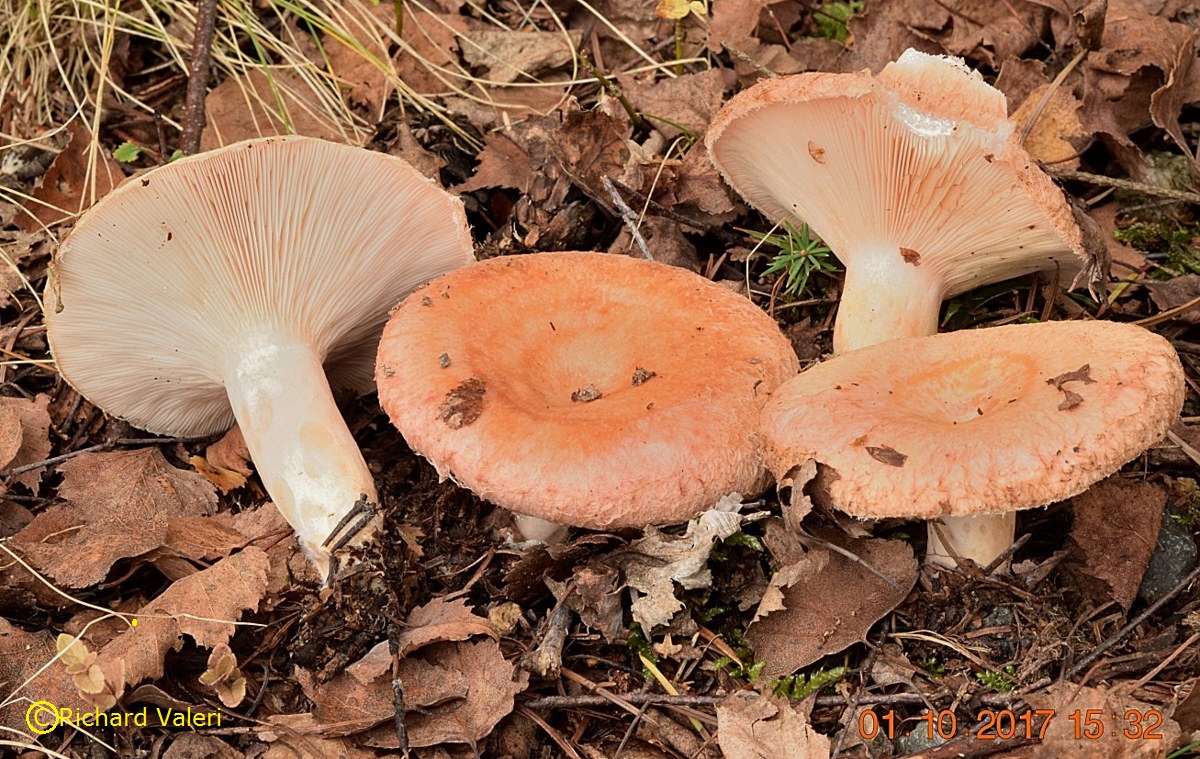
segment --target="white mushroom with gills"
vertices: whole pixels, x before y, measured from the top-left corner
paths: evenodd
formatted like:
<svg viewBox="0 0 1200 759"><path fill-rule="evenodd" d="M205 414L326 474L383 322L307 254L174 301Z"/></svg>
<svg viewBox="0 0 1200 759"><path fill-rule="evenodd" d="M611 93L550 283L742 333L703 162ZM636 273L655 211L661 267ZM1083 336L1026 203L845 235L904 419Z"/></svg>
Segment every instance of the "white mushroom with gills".
<svg viewBox="0 0 1200 759"><path fill-rule="evenodd" d="M762 428L768 465L778 479L810 459L819 464L814 493L842 511L863 518L901 517L940 520L937 530L931 523L927 561L947 567L955 564L938 536L944 537L956 555L986 567L1013 543L1015 512L1069 498L1111 474L1165 436L1181 409L1186 388L1181 363L1168 341L1140 327L1110 322L1050 322L1007 326L896 340L841 354L811 368L777 389L764 408Z"/></svg>
<svg viewBox="0 0 1200 759"><path fill-rule="evenodd" d="M771 391L798 372L798 358L774 321L744 297L687 270L616 254L561 252L495 258L442 276L408 297L394 313L381 338L377 372L380 402L413 450L427 458L440 473L495 504L539 520L598 529L670 524L691 518L731 492L759 493L769 480L760 457L756 430L759 410Z"/></svg>
<svg viewBox="0 0 1200 759"><path fill-rule="evenodd" d="M374 349L390 308L417 284L475 260L462 203L399 158L315 139L276 136L239 143L170 163L129 180L86 213L57 251L45 296L49 343L61 374L75 389L107 413L157 434L203 436L238 424L266 489L319 571L328 576L331 554L326 542L349 513L378 499L373 479L337 407L330 385L363 394L373 388Z"/></svg>
<svg viewBox="0 0 1200 759"><path fill-rule="evenodd" d="M841 352L891 339L937 333L941 301L979 286L1055 267L1067 278L1079 271L1091 286L1106 277L1104 256L1081 230L1064 195L1021 147L1003 95L958 60L909 50L874 77L868 74L805 73L762 81L734 97L721 109L705 137L710 156L728 183L772 221L808 224L834 252L847 270L834 329L834 351Z"/></svg>

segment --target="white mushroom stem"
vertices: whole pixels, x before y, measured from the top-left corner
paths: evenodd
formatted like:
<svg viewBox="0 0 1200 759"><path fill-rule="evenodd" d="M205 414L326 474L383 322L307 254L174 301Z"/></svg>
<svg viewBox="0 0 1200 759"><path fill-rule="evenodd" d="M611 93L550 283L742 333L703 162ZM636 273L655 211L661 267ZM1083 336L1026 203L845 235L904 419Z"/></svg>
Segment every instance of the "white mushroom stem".
<svg viewBox="0 0 1200 759"><path fill-rule="evenodd" d="M899 338L931 335L937 333L942 299L942 282L929 264L922 266L918 257L915 264L905 260L898 245L882 244L869 249L860 249L847 256L846 274L834 329L833 342L834 352L840 353ZM910 251L910 258L920 255Z"/></svg>
<svg viewBox="0 0 1200 759"><path fill-rule="evenodd" d="M256 333L239 342L240 347L225 373L225 388L248 449L267 490L282 515L294 529L304 549L323 576L329 575L330 554L322 544L363 495L374 505L378 500L373 478L333 398L319 355L309 343L283 330ZM359 539L366 538L371 531L366 529Z"/></svg>
<svg viewBox="0 0 1200 759"><path fill-rule="evenodd" d="M536 542L551 545L561 544L566 541L569 531L569 526L536 517L523 514L513 513L513 519L514 541L518 543Z"/></svg>
<svg viewBox="0 0 1200 759"><path fill-rule="evenodd" d="M929 523L926 563L937 567L954 568L958 565L945 546L949 544L960 558L972 560L981 567L986 567L1013 544L1015 533L1016 511L1011 511L993 515L958 517L945 517Z"/></svg>

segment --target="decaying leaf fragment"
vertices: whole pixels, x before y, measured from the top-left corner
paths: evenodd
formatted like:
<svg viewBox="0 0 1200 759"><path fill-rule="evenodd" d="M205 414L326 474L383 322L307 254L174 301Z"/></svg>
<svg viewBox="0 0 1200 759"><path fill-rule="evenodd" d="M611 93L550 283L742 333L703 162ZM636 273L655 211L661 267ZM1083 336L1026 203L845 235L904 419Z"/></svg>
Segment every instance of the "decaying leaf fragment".
<svg viewBox="0 0 1200 759"><path fill-rule="evenodd" d="M675 582L687 590L711 586L712 576L707 564L709 554L718 541L726 539L740 530L744 517L737 512L742 505L739 493L724 496L717 505L689 522L686 533L678 537L665 534L653 527L647 528L645 537L634 542L627 550L616 555L613 560L622 571L627 585L633 590L636 597L631 606L633 618L646 632L666 623L683 605L674 595Z"/></svg>

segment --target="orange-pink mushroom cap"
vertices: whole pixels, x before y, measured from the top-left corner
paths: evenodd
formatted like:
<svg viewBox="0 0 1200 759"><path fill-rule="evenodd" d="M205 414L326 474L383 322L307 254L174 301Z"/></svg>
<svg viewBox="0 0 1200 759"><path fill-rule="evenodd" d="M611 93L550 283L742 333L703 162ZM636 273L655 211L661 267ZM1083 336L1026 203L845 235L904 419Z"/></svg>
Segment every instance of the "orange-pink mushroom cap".
<svg viewBox="0 0 1200 759"><path fill-rule="evenodd" d="M798 359L774 322L747 299L690 271L620 255L578 252L559 252L496 258L444 275L405 299L384 329L376 371L381 404L414 450L429 459L440 472L484 498L516 512L559 523L599 529L672 523L690 518L730 492L757 493L767 482L755 432L758 414L770 391L797 373Z"/></svg>
<svg viewBox="0 0 1200 759"><path fill-rule="evenodd" d="M1008 326L897 340L845 353L812 368L780 387L763 409L763 429L768 467L779 477L810 458L821 464L817 487L839 509L863 518L901 517L982 516L1040 506L1075 495L1121 467L1163 437L1181 409L1185 391L1183 371L1175 351L1165 339L1140 327L1110 322L1053 322Z"/></svg>
<svg viewBox="0 0 1200 759"><path fill-rule="evenodd" d="M1082 279L1091 285L1102 281L1106 266L1079 227L1064 195L1021 146L1015 123L1008 119L1004 95L957 59L909 50L879 73L805 73L761 81L724 104L705 135L713 163L735 190L772 220L809 224L846 266L845 282L834 330L834 348L839 352L898 338L936 333L941 301L976 287L1037 271L1060 269L1064 282L1083 267Z"/></svg>

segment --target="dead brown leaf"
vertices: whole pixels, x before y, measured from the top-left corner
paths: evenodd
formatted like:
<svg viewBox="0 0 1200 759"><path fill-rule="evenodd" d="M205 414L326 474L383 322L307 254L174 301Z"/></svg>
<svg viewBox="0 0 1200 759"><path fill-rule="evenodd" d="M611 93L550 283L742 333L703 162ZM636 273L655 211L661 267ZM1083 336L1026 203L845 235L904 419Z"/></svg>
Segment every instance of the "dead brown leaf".
<svg viewBox="0 0 1200 759"><path fill-rule="evenodd" d="M0 467L7 467L19 450L22 442L23 430L19 413L14 404L7 402L17 400L3 397L0 401Z"/></svg>
<svg viewBox="0 0 1200 759"><path fill-rule="evenodd" d="M1151 298L1155 304L1162 311L1178 307L1200 297L1200 275L1194 274L1185 274L1162 282L1150 282L1146 285L1150 292ZM1200 308L1190 308L1173 316L1172 320L1187 324L1200 324Z"/></svg>
<svg viewBox="0 0 1200 759"><path fill-rule="evenodd" d="M193 732L182 732L175 737L162 755L162 759L244 759L244 754L236 750L227 743L214 736L203 735Z"/></svg>
<svg viewBox="0 0 1200 759"><path fill-rule="evenodd" d="M590 628L598 630L611 644L624 639L626 629L622 604L622 595L618 586L619 574L610 567L599 565L587 565L576 569L574 576L574 592L566 599L567 606L580 615L581 621Z"/></svg>
<svg viewBox="0 0 1200 759"><path fill-rule="evenodd" d="M682 134L681 127L691 132L693 136L703 135L722 101L724 84L721 71L714 68L703 72L687 74L673 78L649 79L627 75L618 75L617 80L625 94L636 109L646 115L651 124L669 140L673 139Z"/></svg>
<svg viewBox="0 0 1200 759"><path fill-rule="evenodd" d="M528 686L528 673L516 670L512 664L504 659L497 642L489 639L478 642L441 643L423 650L421 658L450 672L461 673L470 688L466 698L406 715L410 745L417 748L445 743L463 743L474 746L491 732L493 727L513 710L515 696Z"/></svg>
<svg viewBox="0 0 1200 759"><path fill-rule="evenodd" d="M124 180L125 176L121 168L102 145L96 144L93 148L88 130L81 120L76 119L68 125L68 142L32 191L32 198L24 203L25 214L18 215L14 223L24 232L31 232L72 218L106 195Z"/></svg>
<svg viewBox="0 0 1200 759"><path fill-rule="evenodd" d="M1181 734L1179 724L1164 715L1160 707L1139 701L1104 687L1077 686L1070 683L1050 685L1045 693L1031 694L1026 699L1034 709L1048 709L1054 714L1041 741L1033 745L1032 756L1036 759L1060 759L1064 757L1086 757L1098 759L1147 759L1163 757L1178 744ZM1150 738L1145 732L1149 727L1158 738ZM1077 712L1080 716L1077 721L1067 717Z"/></svg>
<svg viewBox="0 0 1200 759"><path fill-rule="evenodd" d="M0 727L7 727L21 734L27 734L29 729L25 721L26 712L33 702L44 701L66 708L86 708L87 704L80 696L70 676L60 664L37 672L56 655L56 636L48 630L30 633L14 626L0 617ZM38 722L51 725L52 715L43 715ZM26 679L33 677L38 674L28 685L21 687Z"/></svg>
<svg viewBox="0 0 1200 759"><path fill-rule="evenodd" d="M69 502L51 507L37 516L31 524L12 538L12 545L22 551L33 565L68 587L81 588L100 582L117 560L142 555L165 544L168 520L175 517L198 516L216 509L216 497L211 485L200 475L171 467L156 447L117 452L85 453L58 466L65 478L58 493Z"/></svg>
<svg viewBox="0 0 1200 759"><path fill-rule="evenodd" d="M672 219L658 216L649 215L642 218L637 228L655 261L699 272L699 261L696 248L683 234L679 223ZM609 248L610 253L641 256L640 248L634 240L628 226L623 226L620 232Z"/></svg>
<svg viewBox="0 0 1200 759"><path fill-rule="evenodd" d="M360 660L326 682L320 683L312 673L302 669L297 670L297 680L314 706L313 717L323 736L343 736L361 732L393 718L395 713L392 680L391 655L386 641L377 645ZM462 672L449 670L420 658L410 657L400 659L397 674L403 687L403 700L406 710L424 709L468 698L470 694L470 685Z"/></svg>
<svg viewBox="0 0 1200 759"><path fill-rule="evenodd" d="M908 0L881 0L867 5L863 13L857 14L849 20L847 27L855 42L849 53L838 61L838 70L844 72L858 71L866 67L876 73L908 48L914 48L926 53L939 54L944 52L939 44L933 41L926 30L945 28L950 16L945 6L935 3L915 3Z"/></svg>
<svg viewBox="0 0 1200 759"><path fill-rule="evenodd" d="M1116 274L1118 278L1125 276L1127 272L1133 272L1140 273L1146 271L1150 265L1145 253L1135 249L1115 239L1114 232L1117 228L1116 219L1121 210L1121 203L1107 203L1089 210L1088 214L1098 225L1113 263L1121 267L1125 270Z"/></svg>
<svg viewBox="0 0 1200 759"><path fill-rule="evenodd" d="M766 662L764 676L773 677L790 674L824 656L838 652L863 639L872 625L902 602L916 581L917 563L911 547L906 542L875 539L855 539L844 542L844 548L893 582L894 587L860 564L840 554L816 545L805 548L790 546L786 551L798 558L787 562L781 558L779 571L789 583L781 589L782 599L763 599L773 606L783 603L783 610L759 611L745 635L760 659ZM800 567L799 571L788 568L793 563ZM855 593L846 593L845 588L855 588ZM776 545L787 543L781 538Z"/></svg>
<svg viewBox="0 0 1200 759"><path fill-rule="evenodd" d="M813 730L804 714L796 710L787 700L758 693L739 692L730 695L726 700L716 706L718 729L717 739L725 759L828 759L832 744L829 739Z"/></svg>
<svg viewBox="0 0 1200 759"><path fill-rule="evenodd" d="M1112 597L1127 611L1137 596L1139 586L1157 542L1158 534L1168 495L1161 485L1148 481L1132 481L1114 474L1072 499L1074 519L1070 537L1083 551L1083 572L1108 584Z"/></svg>
<svg viewBox="0 0 1200 759"><path fill-rule="evenodd" d="M1179 127L1179 109L1193 96L1187 92L1198 32L1191 27L1148 12L1130 0L1109 0L1101 47L1087 56L1082 67L1084 73L1083 104L1079 112L1080 121L1088 132L1107 134L1117 145L1134 148L1129 134L1153 124L1167 131L1187 155L1193 155ZM1138 163L1125 167L1136 176L1142 170ZM1117 158L1128 164L1129 156L1118 153Z"/></svg>
<svg viewBox="0 0 1200 759"><path fill-rule="evenodd" d="M253 474L251 457L239 428L236 424L219 441L207 446L204 457L194 456L189 459L190 464L223 494L246 484L247 478Z"/></svg>
<svg viewBox="0 0 1200 759"><path fill-rule="evenodd" d="M730 195L710 159L702 140L693 145L676 168L674 190L677 207L684 206L681 210L710 223L719 224L729 220L735 208Z"/></svg>
<svg viewBox="0 0 1200 759"><path fill-rule="evenodd" d="M1020 56L1036 46L1039 41L1039 32L1045 25L1049 10L1029 2L1013 6L986 0L964 0L951 6L942 6L953 10L948 20L951 32L941 40L947 53L980 61L993 68L1000 63Z"/></svg>
<svg viewBox="0 0 1200 759"><path fill-rule="evenodd" d="M511 31L490 28L471 30L459 43L465 63L481 70L482 75L491 83L532 83L538 81L544 73L569 64L572 60L572 51L578 49L583 34L576 30L565 36L561 32L538 31Z"/></svg>
<svg viewBox="0 0 1200 759"><path fill-rule="evenodd" d="M1078 154L1090 143L1090 135L1080 123L1077 113L1081 104L1067 88L1056 87L1043 107L1042 99L1050 90L1051 84L1046 84L1032 91L1029 95L1011 115L1012 120L1022 127L1034 116L1037 108L1042 106L1023 144L1031 156L1040 162L1067 169L1077 169L1080 164Z"/></svg>
<svg viewBox="0 0 1200 759"><path fill-rule="evenodd" d="M574 111L566 115L561 126L551 136L553 150L563 169L582 190L606 208L612 208L612 201L602 182L603 178L622 178L631 156L627 141L631 131L629 125L597 108L590 111ZM635 188L640 189L640 180Z"/></svg>
<svg viewBox="0 0 1200 759"><path fill-rule="evenodd" d="M526 688L529 675L505 660L496 641L488 639L477 642L442 642L422 648L419 656L401 659L398 672L403 688L409 746L419 748L448 743L475 744L489 734L494 726L513 710L515 696ZM391 660L387 643L380 643L361 660L326 683L317 683L311 673L299 669L296 677L316 706L313 714L279 715L270 721L300 733L340 736L361 732L394 717L392 690ZM388 748L397 747L395 729L386 724L370 734L370 744ZM268 728L267 737L275 732Z"/></svg>
<svg viewBox="0 0 1200 759"><path fill-rule="evenodd" d="M469 30L465 18L457 13L441 13L431 10L423 5L405 4L403 38L406 46L396 58L396 72L403 81L416 92L426 95L451 91L453 80L450 74L438 73L437 68L449 69L452 73L458 66L459 44L458 35L466 34Z"/></svg>
<svg viewBox="0 0 1200 759"><path fill-rule="evenodd" d="M51 444L49 438L50 417L48 411L50 399L47 394L39 394L32 399L8 398L0 399L0 405L16 411L21 429L20 447L8 462L7 466L13 468L21 467L47 460L51 451ZM42 477L45 471L45 467L39 467L13 476L13 482L21 484L36 493Z"/></svg>
<svg viewBox="0 0 1200 759"><path fill-rule="evenodd" d="M504 134L494 134L489 136L483 149L478 156L479 164L473 175L461 184L455 187L455 191L464 193L491 187L505 187L527 192L533 176L529 155Z"/></svg>
<svg viewBox="0 0 1200 759"><path fill-rule="evenodd" d="M718 53L727 45L740 49L744 49L758 25L760 16L764 8L770 4L764 0L725 0L712 4L709 28L708 48L711 52Z"/></svg>
<svg viewBox="0 0 1200 759"><path fill-rule="evenodd" d="M395 10L392 2L362 3L352 1L343 3L332 12L334 23L352 32L356 45L350 46L333 34L325 34L323 46L324 60L320 61L336 76L348 103L361 111L368 123L377 123L383 116L384 106L393 90L388 80L388 70L392 68L387 41L380 31L395 25Z"/></svg>
<svg viewBox="0 0 1200 759"><path fill-rule="evenodd" d="M436 598L428 603L413 610L406 619L406 628L398 635L397 644L401 656L433 643L465 640L474 635L487 635L495 637L495 632L486 618L475 614L469 609L465 600L449 601L443 598Z"/></svg>
<svg viewBox="0 0 1200 759"><path fill-rule="evenodd" d="M265 552L258 548L250 547L195 574L175 582L160 595L137 612L138 625L127 630L101 649L96 662L104 672L106 683L118 697L126 686L162 676L165 656L182 645L182 635L188 635L200 646L211 649L229 642L243 611L256 609L266 589L269 561Z"/></svg>
<svg viewBox="0 0 1200 759"><path fill-rule="evenodd" d="M268 73L254 68L244 75L229 77L209 93L205 100L206 127L202 134L201 148L205 151L236 142L257 137L292 133L343 142L348 140L328 118L323 116L327 111L308 83L294 73L282 68L271 68Z"/></svg>

